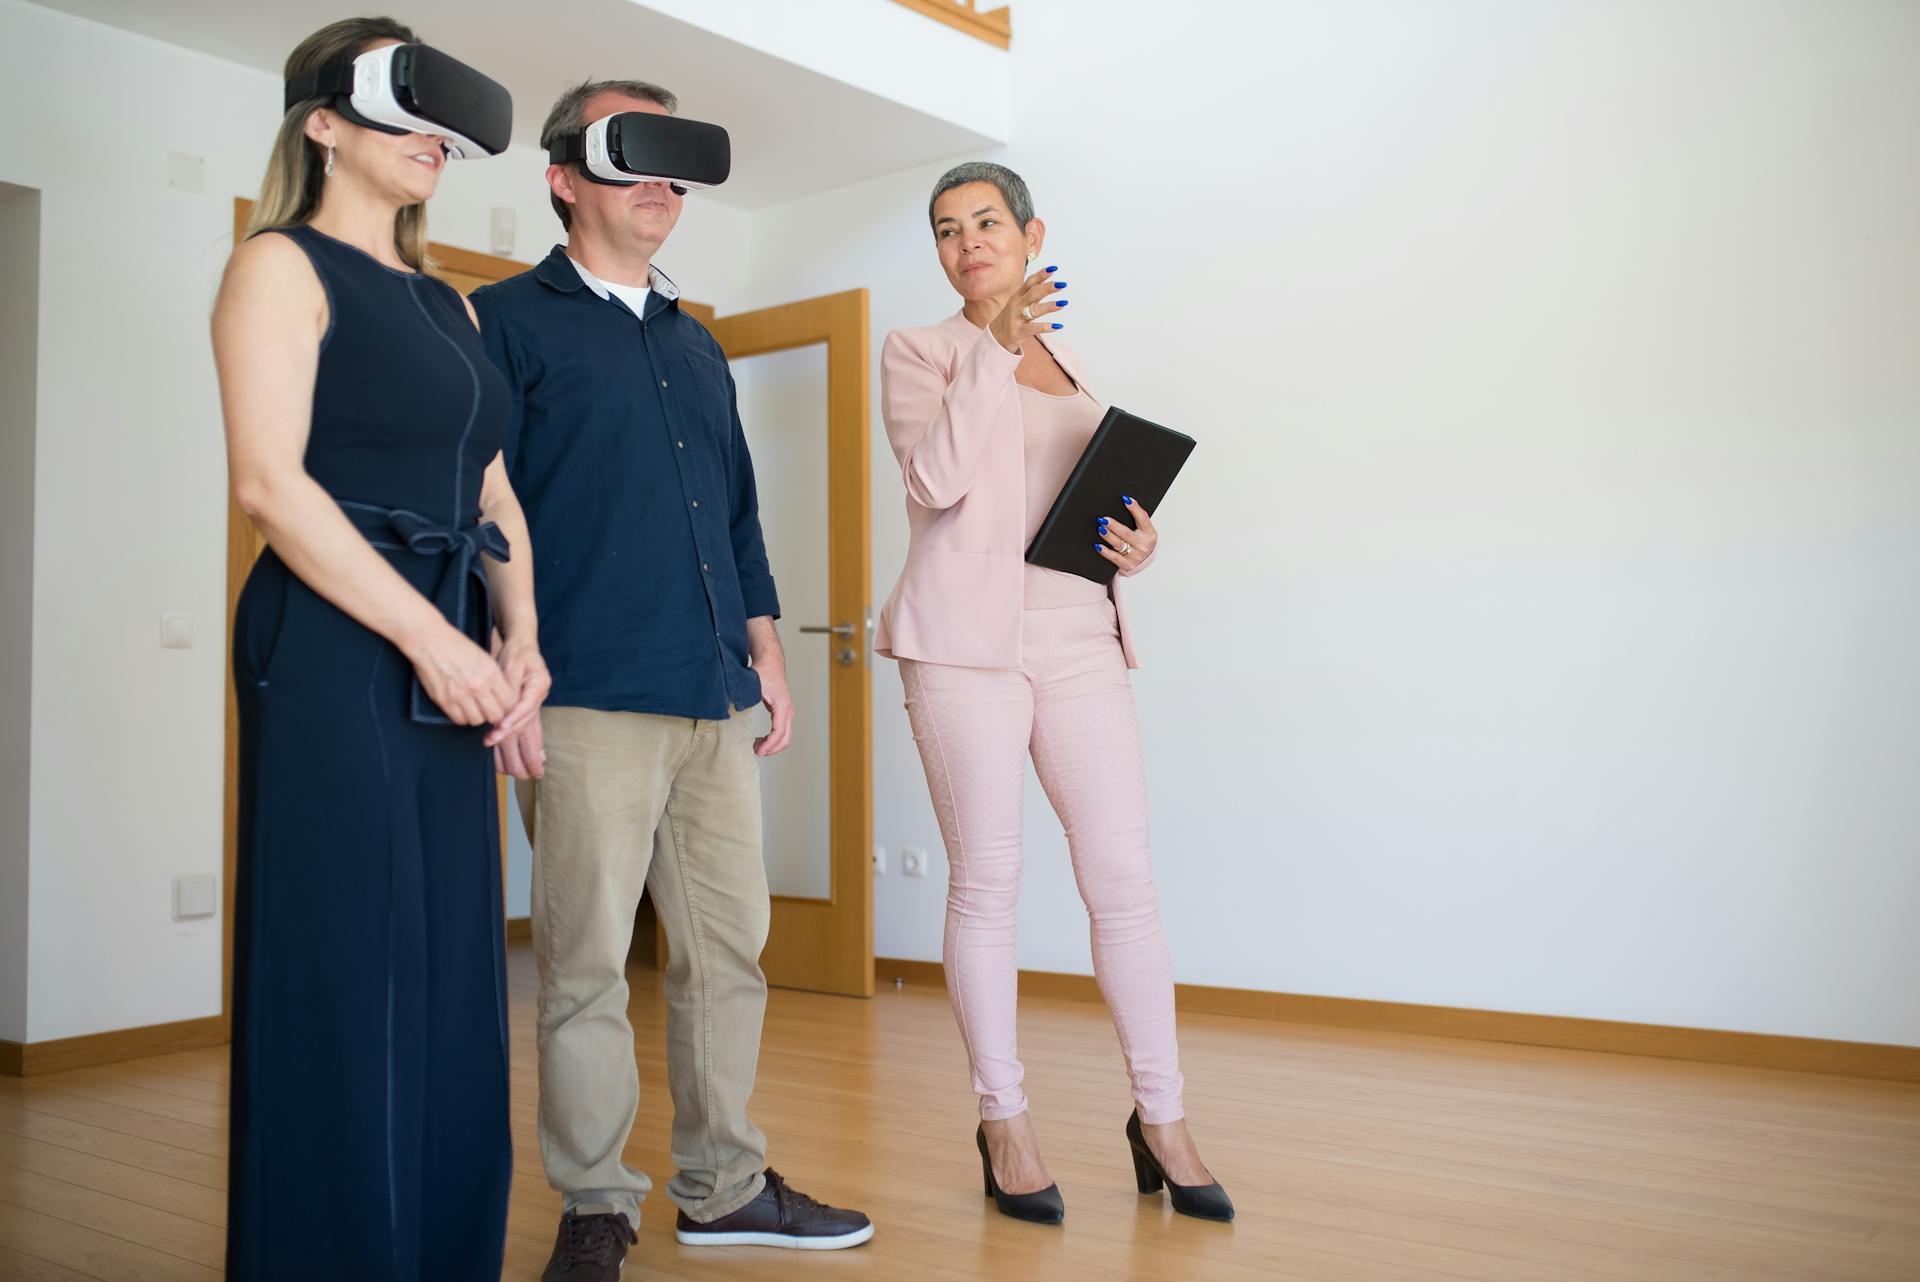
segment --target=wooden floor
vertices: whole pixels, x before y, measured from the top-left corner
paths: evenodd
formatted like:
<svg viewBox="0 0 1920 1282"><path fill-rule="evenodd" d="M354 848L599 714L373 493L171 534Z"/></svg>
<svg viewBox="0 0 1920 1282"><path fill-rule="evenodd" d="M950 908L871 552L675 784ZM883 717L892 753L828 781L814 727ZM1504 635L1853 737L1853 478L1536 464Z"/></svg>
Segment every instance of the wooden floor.
<svg viewBox="0 0 1920 1282"><path fill-rule="evenodd" d="M626 1279L868 1278L873 1279L1317 1279L1329 1282L1599 1282L1913 1282L1920 1277L1920 1086L1208 1017L1182 1021L1190 1118L1203 1150L1241 1210L1231 1227L1184 1220L1135 1192L1120 1129L1129 1107L1112 1029L1099 1006L1034 1000L1023 1007L1023 1048L1037 1123L1070 1211L1063 1229L1024 1225L996 1216L982 1196L960 1044L942 992L911 988L866 1001L779 992L771 1001L754 1115L771 1138L771 1161L802 1189L873 1214L879 1235L862 1249L824 1254L677 1247L665 1198L652 1198ZM221 1272L224 1215L225 1051L211 1049L27 1080L0 1078L0 1279L213 1279ZM532 961L522 946L511 955L515 1140L518 1157L505 1277L536 1280L547 1255L559 1204L540 1172L533 1123ZM633 1006L644 1101L627 1159L664 1183L667 1124L662 1045L664 1010L652 972L639 972Z"/></svg>

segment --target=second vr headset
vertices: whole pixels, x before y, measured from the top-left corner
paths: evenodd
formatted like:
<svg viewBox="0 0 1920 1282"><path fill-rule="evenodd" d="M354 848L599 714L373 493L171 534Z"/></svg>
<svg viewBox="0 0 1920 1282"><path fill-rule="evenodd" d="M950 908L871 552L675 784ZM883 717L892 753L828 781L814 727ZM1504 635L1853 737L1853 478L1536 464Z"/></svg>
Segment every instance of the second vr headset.
<svg viewBox="0 0 1920 1282"><path fill-rule="evenodd" d="M549 150L550 164L581 163L589 180L611 186L664 181L680 196L693 188L711 188L725 182L730 172L730 139L726 130L720 126L657 113L632 111L616 113L592 122L582 131L557 138Z"/></svg>
<svg viewBox="0 0 1920 1282"><path fill-rule="evenodd" d="M391 134L420 133L443 137L450 158L469 158L503 152L511 140L512 101L505 87L466 64L430 46L416 43L384 46L358 55L353 61L324 67L286 81L283 110L314 97L331 96L333 108L352 123Z"/></svg>

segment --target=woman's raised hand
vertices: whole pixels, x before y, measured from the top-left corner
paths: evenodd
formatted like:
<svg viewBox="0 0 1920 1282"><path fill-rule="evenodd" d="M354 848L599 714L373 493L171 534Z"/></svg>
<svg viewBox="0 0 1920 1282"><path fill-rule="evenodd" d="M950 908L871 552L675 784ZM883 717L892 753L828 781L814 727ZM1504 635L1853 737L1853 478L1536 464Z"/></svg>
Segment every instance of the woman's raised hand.
<svg viewBox="0 0 1920 1282"><path fill-rule="evenodd" d="M1054 318L1056 312L1067 305L1067 300L1059 295L1066 287L1065 282L1053 279L1058 267L1047 267L1027 278L989 327L996 340L1009 352L1019 353L1026 337L1063 328Z"/></svg>

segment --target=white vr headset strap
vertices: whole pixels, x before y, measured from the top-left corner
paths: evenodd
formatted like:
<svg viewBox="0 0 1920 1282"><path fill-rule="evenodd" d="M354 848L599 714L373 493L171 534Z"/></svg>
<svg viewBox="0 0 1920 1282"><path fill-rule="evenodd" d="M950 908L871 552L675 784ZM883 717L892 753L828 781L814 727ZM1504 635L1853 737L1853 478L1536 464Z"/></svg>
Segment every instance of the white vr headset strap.
<svg viewBox="0 0 1920 1282"><path fill-rule="evenodd" d="M482 157L489 153L481 145L443 125L408 112L398 102L393 89L392 64L395 55L402 46L389 45L359 55L354 61L353 86L349 101L355 111L370 121L407 131L437 136L445 139L450 158Z"/></svg>

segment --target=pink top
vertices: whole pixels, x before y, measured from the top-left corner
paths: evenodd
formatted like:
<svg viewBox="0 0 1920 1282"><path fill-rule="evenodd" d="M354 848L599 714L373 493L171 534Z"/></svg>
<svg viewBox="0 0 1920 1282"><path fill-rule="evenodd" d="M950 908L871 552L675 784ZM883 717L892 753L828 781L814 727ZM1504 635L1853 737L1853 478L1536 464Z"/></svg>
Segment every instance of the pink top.
<svg viewBox="0 0 1920 1282"><path fill-rule="evenodd" d="M875 651L884 657L968 667L1011 669L1021 665L1028 519L1025 402L1014 379L1019 360L961 312L933 325L896 330L887 336L882 351L882 403L886 431L901 468L910 534L905 566L877 620ZM1092 397L1083 368L1071 350L1051 335L1038 338L1081 391ZM1109 588L1127 667L1139 666L1119 579Z"/></svg>
<svg viewBox="0 0 1920 1282"><path fill-rule="evenodd" d="M1030 544L1093 435L1106 409L1082 388L1065 395L1055 395L1021 384L1017 388L1023 420L1026 487L1025 541ZM1024 609L1052 609L1099 603L1107 599L1107 587L1079 576L1029 564L1024 566ZM1086 531L1088 547L1097 540L1094 530Z"/></svg>

